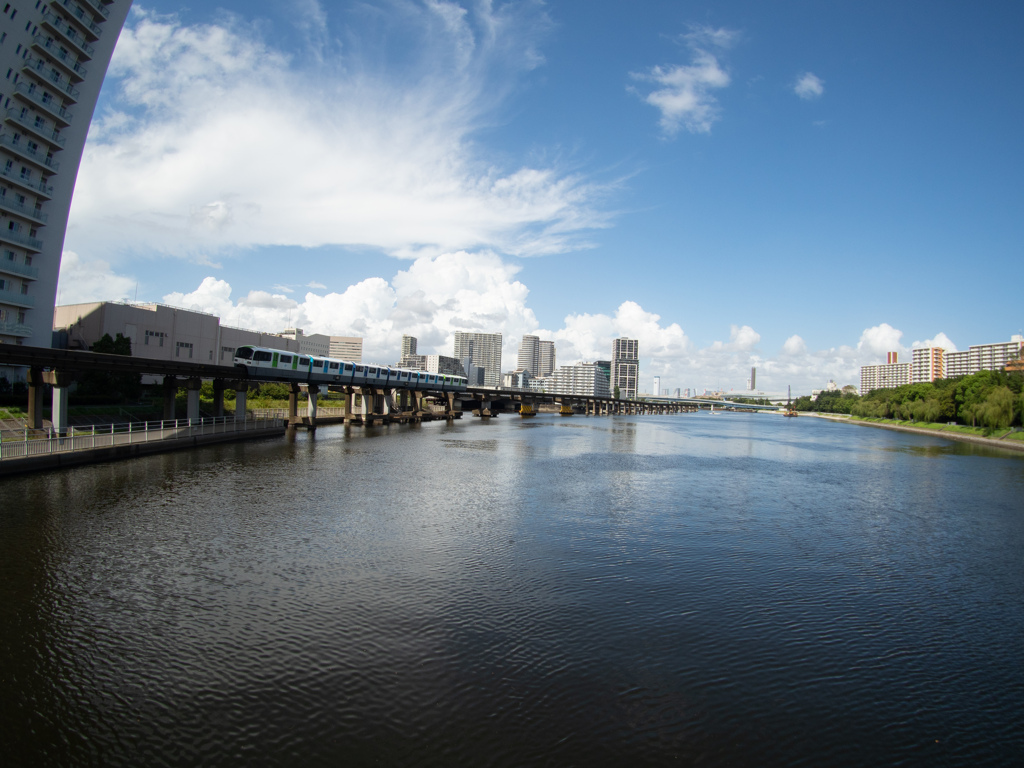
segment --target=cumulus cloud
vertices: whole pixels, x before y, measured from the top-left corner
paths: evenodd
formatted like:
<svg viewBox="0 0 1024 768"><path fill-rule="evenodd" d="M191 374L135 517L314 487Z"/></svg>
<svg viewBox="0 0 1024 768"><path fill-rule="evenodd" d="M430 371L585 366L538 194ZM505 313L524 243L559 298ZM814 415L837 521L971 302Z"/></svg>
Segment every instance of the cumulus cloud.
<svg viewBox="0 0 1024 768"><path fill-rule="evenodd" d="M664 135L673 136L684 128L692 133L709 133L712 125L719 117L718 103L713 94L714 90L724 88L730 84L730 77L720 64L716 54L709 49L729 47L736 38L736 33L730 30L701 27L693 30L682 38L692 54L690 64L657 65L645 72L629 73L637 82L654 84L654 89L644 94L637 87L631 90L641 95L645 102L657 108L661 114L659 124Z"/></svg>
<svg viewBox="0 0 1024 768"><path fill-rule="evenodd" d="M83 259L75 252L65 250L62 255L58 280L58 304L64 305L100 301L133 299L137 283L134 278L117 274L113 272L109 263L100 259Z"/></svg>
<svg viewBox="0 0 1024 768"><path fill-rule="evenodd" d="M804 353L807 349L805 341L798 335L793 335L786 340L783 346L783 353L787 355L798 355Z"/></svg>
<svg viewBox="0 0 1024 768"><path fill-rule="evenodd" d="M499 166L482 158L473 143L474 131L490 122L521 74L543 63L535 47L549 23L536 4L474 4L468 11L446 2L413 3L396 0L393 13L380 18L388 33L411 43L389 66L360 55L357 41L344 48L310 28L313 64L301 66L237 18L195 27L136 8L120 37L109 71L107 107L93 122L78 179L67 237L81 252L122 247L178 255L224 251L262 245L367 245L405 258L475 247L519 255L546 254L584 246L583 232L608 223L594 205L605 189L558 167ZM303 0L318 19L328 17L321 3Z"/></svg>
<svg viewBox="0 0 1024 768"><path fill-rule="evenodd" d="M824 81L809 71L799 76L793 87L794 93L803 100L811 100L816 99L822 96L824 92Z"/></svg>
<svg viewBox="0 0 1024 768"><path fill-rule="evenodd" d="M953 352L958 351L956 346L944 333L940 332L932 339L921 341L914 341L911 348L931 348L940 347L949 352Z"/></svg>

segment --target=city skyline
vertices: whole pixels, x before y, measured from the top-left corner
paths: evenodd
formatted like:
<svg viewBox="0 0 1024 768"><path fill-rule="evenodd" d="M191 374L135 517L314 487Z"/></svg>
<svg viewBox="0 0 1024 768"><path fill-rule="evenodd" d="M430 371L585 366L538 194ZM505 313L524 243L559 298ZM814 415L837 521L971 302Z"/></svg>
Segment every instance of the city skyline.
<svg viewBox="0 0 1024 768"><path fill-rule="evenodd" d="M527 333L556 342L560 364L604 358L615 337L641 340L640 378L741 391L752 367L764 392L858 383L860 367L914 346L956 348L1008 340L1024 324L1013 302L982 302L966 275L1012 274L1019 258L1021 193L1008 169L1019 165L1017 80L1022 58L1015 42L1022 11L930 3L927 27L915 7L870 3L808 12L802 4L716 4L528 2L481 6L413 2L272 4L231 0L192 8L161 0L135 3L114 54L85 150L66 237L59 303L137 298L211 311L235 326L364 337L364 359L397 360L403 333L419 337L421 352L448 353L456 331L503 333L502 371L514 369L519 339Z"/></svg>

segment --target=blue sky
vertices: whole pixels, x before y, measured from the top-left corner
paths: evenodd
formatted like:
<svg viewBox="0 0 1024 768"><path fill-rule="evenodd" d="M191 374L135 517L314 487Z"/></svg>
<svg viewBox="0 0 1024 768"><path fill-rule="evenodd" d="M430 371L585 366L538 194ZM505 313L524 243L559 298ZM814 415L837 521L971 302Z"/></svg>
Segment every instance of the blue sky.
<svg viewBox="0 0 1024 768"><path fill-rule="evenodd" d="M156 2L136 2L115 52L83 157L65 248L58 302L126 298L190 306L219 314L227 324L272 331L297 323L308 332L363 335L366 359L393 362L403 333L419 336L421 348L449 354L454 330L502 331L508 370L524 332L555 339L559 363L608 358L612 338L623 334L641 339L642 385L661 374L664 387L741 389L753 364L763 391L807 391L829 380L858 384L859 365L883 361L885 351L935 343L954 348L1009 339L1024 323L1015 291L1022 274L1021 140L1024 10L1019 4L931 2L424 2Z"/></svg>

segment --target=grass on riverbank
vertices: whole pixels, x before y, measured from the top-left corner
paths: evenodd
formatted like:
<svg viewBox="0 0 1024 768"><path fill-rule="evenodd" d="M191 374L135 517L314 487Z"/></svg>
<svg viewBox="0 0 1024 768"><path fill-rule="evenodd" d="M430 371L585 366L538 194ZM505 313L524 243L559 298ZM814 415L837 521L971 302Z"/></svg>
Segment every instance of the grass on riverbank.
<svg viewBox="0 0 1024 768"><path fill-rule="evenodd" d="M955 424L924 422L919 422L911 420L901 420L870 417L849 416L850 420L878 424L907 427L968 435L993 439L1002 439L1020 441L1024 441L1024 432L1018 431L1012 432L1008 429L991 430L984 428Z"/></svg>

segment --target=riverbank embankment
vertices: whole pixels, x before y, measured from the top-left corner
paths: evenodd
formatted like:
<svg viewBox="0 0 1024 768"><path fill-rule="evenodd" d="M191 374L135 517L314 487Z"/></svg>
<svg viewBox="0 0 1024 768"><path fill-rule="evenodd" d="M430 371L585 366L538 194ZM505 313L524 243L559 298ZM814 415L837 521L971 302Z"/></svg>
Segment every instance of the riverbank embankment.
<svg viewBox="0 0 1024 768"><path fill-rule="evenodd" d="M1024 452L1024 441L990 437L926 428L906 426L907 425L866 421L854 418L836 415L813 413L802 413L801 416L811 416L835 422L858 425L939 437L957 441L968 442L991 447Z"/></svg>

